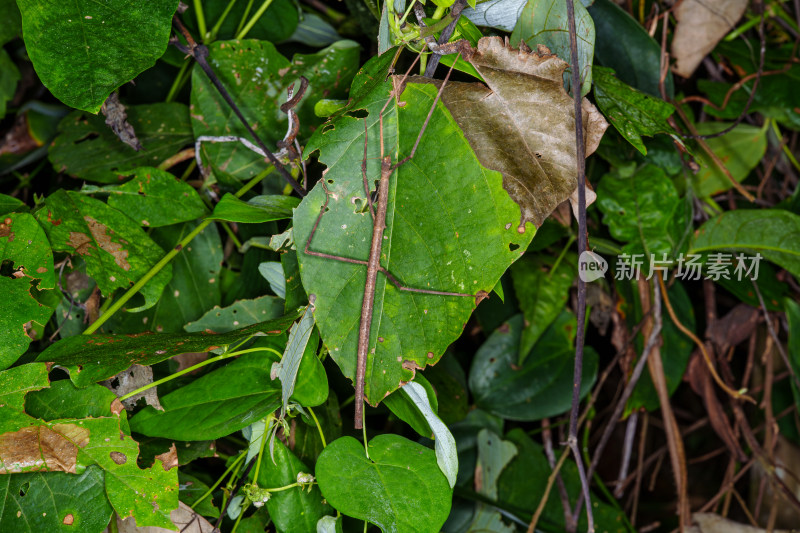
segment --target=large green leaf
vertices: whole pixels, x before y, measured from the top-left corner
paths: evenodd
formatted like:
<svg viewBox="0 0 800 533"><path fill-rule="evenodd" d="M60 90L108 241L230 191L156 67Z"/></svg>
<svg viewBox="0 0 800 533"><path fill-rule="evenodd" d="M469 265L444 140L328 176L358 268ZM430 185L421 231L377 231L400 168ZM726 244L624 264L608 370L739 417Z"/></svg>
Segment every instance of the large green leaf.
<svg viewBox="0 0 800 533"><path fill-rule="evenodd" d="M746 178L749 174L761 161L766 151L767 143L767 123L762 127L758 127L747 124L740 124L731 131L720 137L711 138L706 141L708 145L724 164L736 181L740 182ZM697 195L702 198L708 197L730 189L733 185L728 177L704 151L697 150L695 159L701 168L693 177L694 188ZM732 124L726 123L704 123L697 126L698 132L702 134L711 134L724 130Z"/></svg>
<svg viewBox="0 0 800 533"><path fill-rule="evenodd" d="M532 352L521 366L517 366L518 350L523 322L521 315L515 316L493 333L477 352L470 371L470 387L477 406L487 411L511 420L536 420L565 413L571 405L574 356L575 316L564 310L534 346ZM596 378L598 366L598 355L588 346L584 354L583 376L581 386L581 396L587 394Z"/></svg>
<svg viewBox="0 0 800 533"><path fill-rule="evenodd" d="M126 289L145 275L162 256L161 250L132 219L102 202L73 191L58 190L45 199L43 208L36 212L36 217L44 228L53 250L79 255L86 261L88 274L94 279L102 294L108 298L116 289ZM142 310L155 304L172 275L171 265L167 265L152 278L140 291L145 300Z"/></svg>
<svg viewBox="0 0 800 533"><path fill-rule="evenodd" d="M697 231L695 239L690 248L690 253L697 253L718 250L730 250L753 254L757 253L789 271L795 278L800 279L800 216L778 209L747 210L740 209L723 213L709 220Z"/></svg>
<svg viewBox="0 0 800 533"><path fill-rule="evenodd" d="M159 227L193 220L204 216L207 212L205 205L196 191L190 186L166 171L151 167L139 167L131 171L132 179L119 186L98 187L85 185L80 192L87 193L108 193L108 205L123 212L132 219L147 227Z"/></svg>
<svg viewBox="0 0 800 533"><path fill-rule="evenodd" d="M333 514L333 509L325 502L318 486L314 485L310 491L298 486L284 491L274 492L266 504L269 515L278 531L282 533L303 533L316 531L317 521L324 516ZM313 471L302 462L281 442L276 440L273 453L264 453L261 457L261 464L257 481L259 487L263 489L282 487L297 482L299 473L309 474Z"/></svg>
<svg viewBox="0 0 800 533"><path fill-rule="evenodd" d="M208 311L196 320L188 323L184 327L186 332L226 333L236 329L279 317L283 314L284 307L283 302L279 297L267 295L253 299L239 300L229 306L222 308L216 306Z"/></svg>
<svg viewBox="0 0 800 533"><path fill-rule="evenodd" d="M17 83L21 78L20 72L5 50L0 47L0 120L6 115L6 108L7 102L13 98L16 91Z"/></svg>
<svg viewBox="0 0 800 533"><path fill-rule="evenodd" d="M59 125L59 133L48 152L49 159L55 168L72 176L94 182L116 184L124 177L123 172L141 166L156 166L173 155L181 148L193 140L188 107L179 103L159 103L150 105L132 106L127 107L128 122L132 125L143 148L139 153L124 143L105 125L103 117L77 111L63 118Z"/></svg>
<svg viewBox="0 0 800 533"><path fill-rule="evenodd" d="M517 21L510 39L513 46L517 46L522 40L535 51L539 45L547 46L551 52L566 62L571 63L569 30L566 3L561 0L528 0ZM581 96L587 95L592 85L592 63L594 55L595 37L595 28L593 20L581 2L574 2L577 41L578 61L581 79ZM566 69L565 78L570 85L571 78L566 74L572 69Z"/></svg>
<svg viewBox="0 0 800 533"><path fill-rule="evenodd" d="M86 0L71 2L41 2L37 0L17 0L22 16L23 35L27 52L42 83L58 98L69 106L96 113L110 93L153 65L165 51L170 33L172 17L178 5L178 0L154 0L145 4L132 0L115 0L103 3Z"/></svg>
<svg viewBox="0 0 800 533"><path fill-rule="evenodd" d="M32 287L30 281L26 278L13 279L0 275L0 292L3 296L0 306L0 369L6 368L15 362L19 356L26 351L32 339L28 334L27 324L31 321L44 327L54 310L42 304L30 292Z"/></svg>
<svg viewBox="0 0 800 533"><path fill-rule="evenodd" d="M511 272L517 299L525 317L525 325L521 335L519 347L519 365L523 363L540 337L563 310L569 296L569 292L576 275L577 257L573 254L565 256L557 265L554 257L543 255L533 257L529 255L512 265Z"/></svg>
<svg viewBox="0 0 800 533"><path fill-rule="evenodd" d="M90 466L80 476L61 472L17 474L0 476L0 493L5 494L0 504L0 522L3 526L3 530L18 533L65 532L99 533L105 529L111 518L113 510L106 496L103 470L95 466Z"/></svg>
<svg viewBox="0 0 800 533"><path fill-rule="evenodd" d="M47 361L70 369L70 378L77 387L84 387L91 383L107 379L134 364L151 365L183 353L204 352L226 346L253 335L279 336L288 329L299 314L294 313L279 318L220 335L197 334L165 334L147 333L128 335L95 334L91 336L81 335L64 339L51 345L37 357L37 361Z"/></svg>
<svg viewBox="0 0 800 533"><path fill-rule="evenodd" d="M500 173L482 168L460 129L442 105L436 107L414 158L394 172L391 179L381 264L407 287L472 294L491 291L506 268L521 254L533 235L532 227L519 234L520 210L504 190ZM329 190L327 209L319 224L310 249L366 261L371 241L373 219L362 207L366 195L360 170L365 146L365 121L351 116L342 116L331 125L323 127L307 145L307 153L320 150L320 160L328 166L324 182L317 185L295 211L294 232L304 289L316 295L315 317L324 342L346 377L354 378L359 319L366 273L365 266L311 256L302 251L326 197L323 185ZM376 289L365 386L367 399L373 405L413 376L414 370L436 362L449 344L459 336L476 303L472 297L430 295L399 290L379 274ZM434 85L408 84L402 95L403 108L393 99L384 115L383 143L393 162L409 154L436 94ZM351 109L366 109L368 134L367 164L370 183L377 179L380 153L378 113L390 94L391 81L381 82L383 55L366 66L354 82L352 92L360 96Z"/></svg>
<svg viewBox="0 0 800 533"><path fill-rule="evenodd" d="M294 197L275 195L268 195L256 196L246 202L228 193L217 203L211 216L212 219L244 223L258 223L291 218L293 209L299 204L299 200Z"/></svg>
<svg viewBox="0 0 800 533"><path fill-rule="evenodd" d="M661 73L660 69L661 47L647 32L642 26L625 11L610 0L596 0L587 10L594 20L597 38L595 46L595 60L604 66L614 69L621 81L655 97L660 97L659 82ZM665 90L668 98L673 98L674 86L672 73L668 69L665 81Z"/></svg>
<svg viewBox="0 0 800 533"><path fill-rule="evenodd" d="M320 488L328 503L344 514L378 525L384 533L419 532L437 532L448 516L451 504L452 492L445 477L438 468L434 451L421 445L394 434L382 434L369 441L369 459L365 455L364 446L352 437L342 437L329 444L317 460L316 473Z"/></svg>
<svg viewBox="0 0 800 533"><path fill-rule="evenodd" d="M603 222L607 225L613 237L627 243L623 248L624 252L630 254L654 254L659 261L663 258L662 254L672 254L687 242L686 226L689 224L687 204L680 198L674 185L661 168L652 165L648 165L627 176L616 174L608 174L603 177L598 187L598 205L603 214Z"/></svg>
<svg viewBox="0 0 800 533"><path fill-rule="evenodd" d="M613 70L605 67L594 66L594 94L597 105L619 132L626 139L645 156L647 151L640 136L653 136L658 133L670 133L672 129L667 122L667 118L674 112L674 107L668 103L637 90L617 78Z"/></svg>
<svg viewBox="0 0 800 533"><path fill-rule="evenodd" d="M270 376L272 364L279 360L273 352L258 352L243 355L226 365L207 374L187 385L159 398L165 411L158 411L149 406L131 418L131 427L134 431L148 435L188 441L217 439L248 426L279 407L281 402L281 382ZM316 367L312 365L302 365L292 398L310 397L321 402L325 400L325 396L320 397L317 391L322 390L327 396L327 381L321 366Z"/></svg>
<svg viewBox="0 0 800 533"><path fill-rule="evenodd" d="M359 46L351 41L342 41L316 54L305 56L297 55L292 63L279 53L271 42L249 39L215 42L209 48L209 61L249 123L269 148L285 135L289 116L278 109L287 99L286 89L303 74L311 84L304 98L294 110L300 115L301 133L306 134L313 130L313 105L323 97L334 98L343 96L357 66ZM249 139L249 134L202 70L196 65L192 77L192 123L195 136L237 136ZM204 160L214 168L238 178L252 177L264 167L264 158L239 143L207 143L202 144L201 150Z"/></svg>

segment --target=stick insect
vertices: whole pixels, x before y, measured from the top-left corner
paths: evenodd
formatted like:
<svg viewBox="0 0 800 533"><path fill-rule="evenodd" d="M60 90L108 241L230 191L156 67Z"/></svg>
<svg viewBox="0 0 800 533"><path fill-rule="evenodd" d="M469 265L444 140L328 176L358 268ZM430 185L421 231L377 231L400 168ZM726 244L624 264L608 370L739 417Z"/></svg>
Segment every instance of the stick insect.
<svg viewBox="0 0 800 533"><path fill-rule="evenodd" d="M367 270L359 322L355 387L355 429L363 429L363 409L366 369L376 287L378 273L382 273L398 290L439 296L476 298L477 302L489 295L484 291L480 291L476 294L422 289L405 286L380 263L382 244L386 227L386 218L391 176L397 169L413 158L431 117L452 72L452 66L440 87L409 155L395 163L385 154L383 128L383 114L393 99L399 98L406 79L420 58L415 60L399 84L395 86L379 114L380 154L380 178L374 200L367 174L367 122L364 118L365 135L364 146L364 156L361 167L363 184L368 209L373 221L372 235L368 260L362 260L319 252L311 249L312 240L322 218L327 209L331 194L325 184L325 180L321 181L326 197L305 244L304 253L321 258L366 266Z"/></svg>

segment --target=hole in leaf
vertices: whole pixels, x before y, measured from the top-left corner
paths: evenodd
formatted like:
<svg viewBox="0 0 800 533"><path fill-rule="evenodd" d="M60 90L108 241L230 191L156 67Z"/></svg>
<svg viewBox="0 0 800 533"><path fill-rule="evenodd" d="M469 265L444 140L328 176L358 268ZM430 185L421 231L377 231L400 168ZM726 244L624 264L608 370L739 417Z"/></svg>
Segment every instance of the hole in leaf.
<svg viewBox="0 0 800 533"><path fill-rule="evenodd" d="M324 134L331 130L335 128L336 127L332 124L330 123L322 126L322 133Z"/></svg>
<svg viewBox="0 0 800 533"><path fill-rule="evenodd" d="M514 251L520 248L519 244L511 243L509 245L509 250L513 252Z"/></svg>
<svg viewBox="0 0 800 533"><path fill-rule="evenodd" d="M24 497L27 493L28 492L30 483L26 482L21 485L19 489L19 495L20 497Z"/></svg>
<svg viewBox="0 0 800 533"><path fill-rule="evenodd" d="M74 142L75 146L82 143L99 137L99 134L95 132L91 132L84 137Z"/></svg>
<svg viewBox="0 0 800 533"><path fill-rule="evenodd" d="M347 116L355 118L365 118L368 116L368 112L364 109L355 109L357 110L352 110L345 113L344 115Z"/></svg>

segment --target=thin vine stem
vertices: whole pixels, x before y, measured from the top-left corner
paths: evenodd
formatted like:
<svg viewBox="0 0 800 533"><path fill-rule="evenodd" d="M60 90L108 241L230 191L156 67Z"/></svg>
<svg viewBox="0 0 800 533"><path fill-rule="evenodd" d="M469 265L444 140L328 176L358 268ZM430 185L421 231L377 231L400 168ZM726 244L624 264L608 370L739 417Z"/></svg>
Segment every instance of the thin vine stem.
<svg viewBox="0 0 800 533"><path fill-rule="evenodd" d="M311 407L304 408L308 411L316 426L324 449L327 446L325 437L323 431L319 422L316 416Z"/></svg>
<svg viewBox="0 0 800 533"><path fill-rule="evenodd" d="M225 471L217 480L202 496L192 503L191 508L194 509L211 494L222 482L228 474L240 465L240 464L246 456L246 452L242 452L231 464Z"/></svg>

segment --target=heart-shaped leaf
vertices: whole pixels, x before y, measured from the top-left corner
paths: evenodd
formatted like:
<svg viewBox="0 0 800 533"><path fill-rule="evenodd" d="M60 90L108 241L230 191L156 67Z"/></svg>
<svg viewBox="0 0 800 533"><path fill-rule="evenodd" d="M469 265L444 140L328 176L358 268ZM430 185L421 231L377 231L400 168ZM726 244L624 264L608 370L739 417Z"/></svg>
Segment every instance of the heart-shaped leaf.
<svg viewBox="0 0 800 533"><path fill-rule="evenodd" d="M394 434L383 434L372 439L369 444L370 458L366 457L363 445L351 437L342 437L329 444L318 458L316 472L320 488L328 503L344 514L378 525L384 533L397 533L413 531L428 532L439 531L450 511L452 492L445 477L438 468L434 451Z"/></svg>
<svg viewBox="0 0 800 533"><path fill-rule="evenodd" d="M413 159L398 168L391 179L381 264L406 287L471 294L491 291L503 273L532 239L533 227L519 232L520 209L503 189L501 174L482 167L455 121L443 106L437 105ZM307 153L320 150L320 160L329 167L323 179L295 210L294 233L303 285L307 293L316 295L315 319L331 355L347 377L354 378L359 324L367 268L361 265L312 256L303 251L324 203L328 208L320 220L310 250L362 260L368 257L373 229L370 211L363 209L366 199L361 169L366 140L368 180L377 179L380 153L379 112L389 97L392 81L382 82L388 62L383 55L367 65L353 84L352 93L361 96L338 120L319 129L307 147ZM473 297L432 295L399 290L379 274L376 289L365 386L367 400L373 405L414 376L414 370L436 362L449 344L458 337L476 304ZM392 100L384 113L383 145L394 161L410 154L437 92L431 84L408 84L399 100ZM364 119L353 117L364 110L370 115Z"/></svg>

